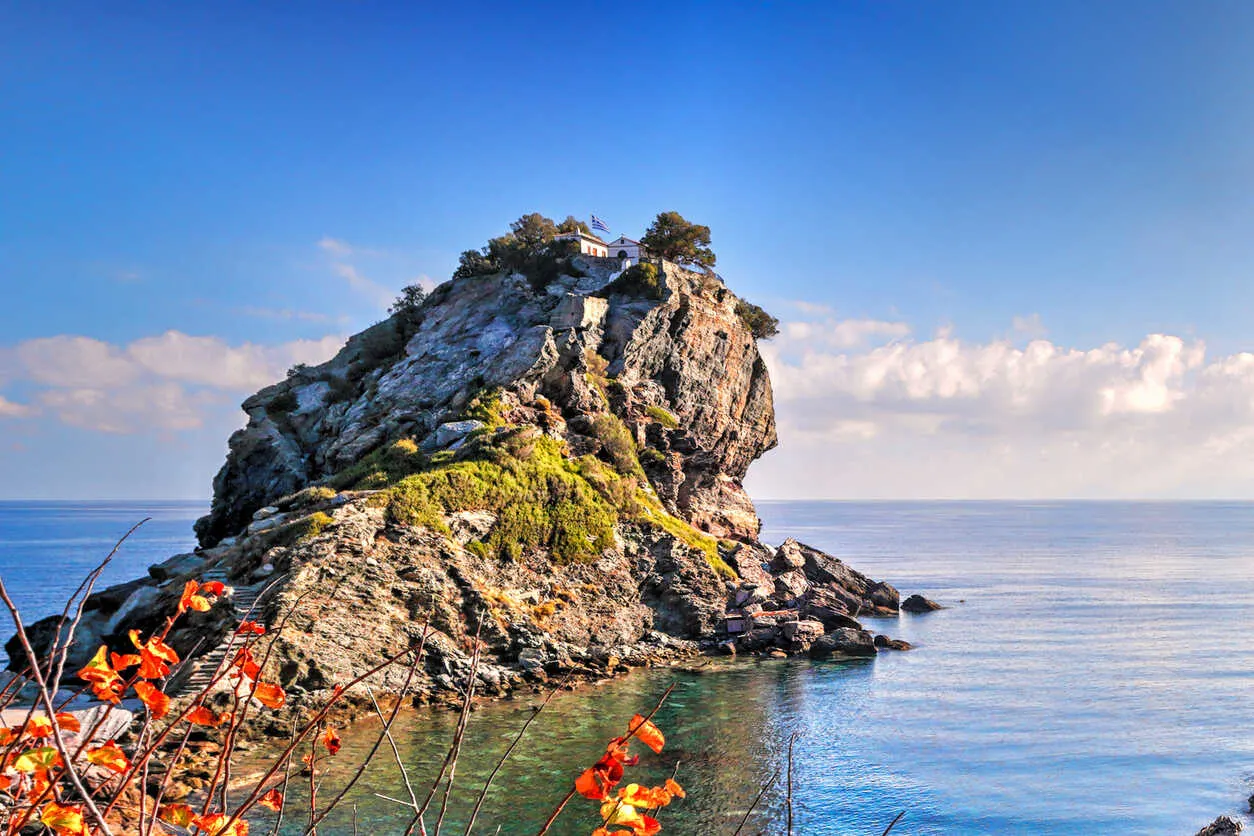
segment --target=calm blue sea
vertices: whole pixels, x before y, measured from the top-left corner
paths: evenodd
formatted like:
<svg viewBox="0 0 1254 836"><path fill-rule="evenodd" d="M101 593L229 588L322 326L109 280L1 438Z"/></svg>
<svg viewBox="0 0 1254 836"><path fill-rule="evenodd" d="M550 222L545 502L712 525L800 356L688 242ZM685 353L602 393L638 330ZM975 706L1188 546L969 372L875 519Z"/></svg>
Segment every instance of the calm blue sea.
<svg viewBox="0 0 1254 836"><path fill-rule="evenodd" d="M1236 812L1254 785L1254 505L1214 503L760 503L770 542L792 534L910 592L921 591L952 607L939 613L875 622L875 629L911 640L919 649L862 663L715 662L703 673L679 674L677 691L658 717L669 738L667 752L651 768L664 777L677 757L690 797L665 811L666 833L730 833L760 784L784 763L784 740L797 731L795 771L797 834L879 834L898 810L907 812L894 834L1191 834L1217 814ZM110 577L129 578L152 562L191 545L190 523L203 509L195 504L0 504L0 573L32 615L46 614L133 520L156 516L123 551ZM535 833L558 791L630 713L651 701L676 675L652 670L558 697L501 776L481 818L508 833ZM485 773L527 714L525 699L475 711L457 776L468 787ZM451 716L415 712L398 731L398 742L419 779L441 758ZM404 793L389 765L383 761L357 799L360 826L387 833L397 810L371 793ZM783 793L772 791L748 832L781 832ZM591 810L573 806L553 833L589 833ZM369 727L345 735L345 757L374 741ZM463 821L465 805L453 804L448 821ZM350 833L346 819L319 830Z"/></svg>

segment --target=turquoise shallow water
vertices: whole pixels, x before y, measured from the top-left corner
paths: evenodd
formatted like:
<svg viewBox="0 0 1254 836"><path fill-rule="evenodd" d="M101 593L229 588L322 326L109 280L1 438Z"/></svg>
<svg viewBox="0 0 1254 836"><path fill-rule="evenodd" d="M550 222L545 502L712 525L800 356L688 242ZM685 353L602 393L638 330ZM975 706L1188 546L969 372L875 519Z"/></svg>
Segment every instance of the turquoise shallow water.
<svg viewBox="0 0 1254 836"><path fill-rule="evenodd" d="M768 541L792 534L910 592L923 591L953 608L938 613L877 622L874 628L915 642L919 649L862 663L757 662L715 663L701 673L645 672L556 698L490 796L479 832L533 833L567 783L632 712L648 705L672 679L678 688L658 719L671 738L664 756L647 759L650 780L666 776L677 758L691 796L665 812L669 833L729 833L761 783L782 764L785 740L799 732L794 780L798 834L878 834L897 811L908 811L894 834L1191 834L1216 815L1242 807L1254 774L1254 617L1254 505L1211 503L761 503ZM55 523L38 523L0 503L0 571L37 612L45 592L24 588L38 582L77 583L84 540L101 539L100 524L120 535L131 510L92 511L79 529L80 508L54 507ZM474 787L526 716L526 699L483 708L474 715L459 775ZM420 781L441 757L453 717L422 712L407 716L398 736L406 762ZM355 798L360 832L392 832L396 808L372 794L404 792L386 759L368 773ZM122 559L119 577L190 543L189 525L198 505L168 516L170 549ZM772 791L750 832L781 833L782 794ZM589 808L576 806L553 833L588 833L592 827ZM346 735L343 763L372 742L370 723ZM347 809L323 833L352 832ZM468 798L450 808L449 822L463 822ZM40 532L56 532L58 543L43 542ZM332 773L324 797L340 777Z"/></svg>

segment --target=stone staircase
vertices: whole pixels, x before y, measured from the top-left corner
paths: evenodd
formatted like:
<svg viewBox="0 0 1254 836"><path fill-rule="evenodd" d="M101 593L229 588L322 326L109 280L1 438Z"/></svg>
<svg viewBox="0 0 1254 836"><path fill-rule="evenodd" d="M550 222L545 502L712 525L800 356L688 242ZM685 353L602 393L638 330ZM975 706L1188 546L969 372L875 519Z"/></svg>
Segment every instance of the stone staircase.
<svg viewBox="0 0 1254 836"><path fill-rule="evenodd" d="M172 698L200 692L212 682L215 674L226 655L234 637L233 631L227 633L218 645L198 657L191 663L189 671L182 675L170 690ZM238 621L244 620L267 585L268 580L248 586L234 587L229 600L233 607ZM227 573L219 569L209 569L202 575L202 582L220 581L227 586ZM260 611L253 611L251 620L258 620L261 616ZM235 640L234 648L238 649L240 642Z"/></svg>

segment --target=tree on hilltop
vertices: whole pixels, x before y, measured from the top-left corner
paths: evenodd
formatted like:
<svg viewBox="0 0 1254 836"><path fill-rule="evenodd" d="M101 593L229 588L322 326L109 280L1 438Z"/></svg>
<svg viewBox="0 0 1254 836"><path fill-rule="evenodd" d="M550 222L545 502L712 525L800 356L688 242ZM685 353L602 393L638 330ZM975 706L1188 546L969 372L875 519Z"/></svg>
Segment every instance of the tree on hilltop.
<svg viewBox="0 0 1254 836"><path fill-rule="evenodd" d="M687 263L712 268L716 262L716 254L710 249L711 233L709 227L689 222L676 211L660 212L640 241L641 245L658 256L677 263Z"/></svg>

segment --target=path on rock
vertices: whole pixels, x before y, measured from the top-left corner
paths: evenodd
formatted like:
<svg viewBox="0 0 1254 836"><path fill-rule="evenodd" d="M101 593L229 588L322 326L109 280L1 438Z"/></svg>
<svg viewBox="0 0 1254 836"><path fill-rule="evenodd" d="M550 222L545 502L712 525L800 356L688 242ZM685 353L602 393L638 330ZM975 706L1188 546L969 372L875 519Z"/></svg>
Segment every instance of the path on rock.
<svg viewBox="0 0 1254 836"><path fill-rule="evenodd" d="M197 693L209 686L232 645L235 636L234 631L228 631L219 644L194 660L188 673L177 678L174 685L170 690L170 695L175 698ZM254 606L270 582L266 580L249 586L233 587L229 598L238 620L250 619L256 621L260 611L253 612ZM227 584L227 572L212 568L204 573L202 582L218 581Z"/></svg>

